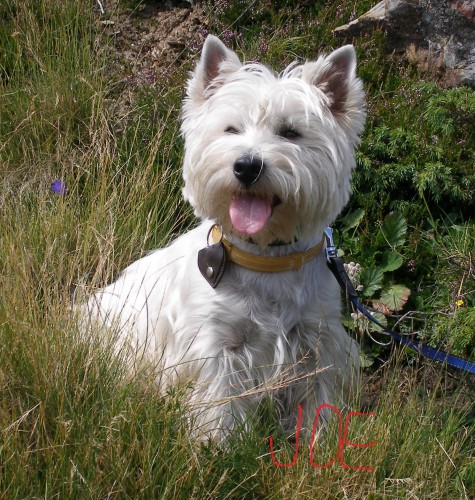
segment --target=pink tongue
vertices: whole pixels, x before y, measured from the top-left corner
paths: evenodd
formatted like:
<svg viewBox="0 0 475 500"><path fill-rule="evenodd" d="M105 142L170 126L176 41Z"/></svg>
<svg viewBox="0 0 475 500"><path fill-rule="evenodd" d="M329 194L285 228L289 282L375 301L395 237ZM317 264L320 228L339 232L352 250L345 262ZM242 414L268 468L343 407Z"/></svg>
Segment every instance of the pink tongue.
<svg viewBox="0 0 475 500"><path fill-rule="evenodd" d="M245 234L252 235L257 233L263 229L272 212L272 208L269 202L263 199L248 196L234 197L229 208L229 212L233 227L238 231Z"/></svg>

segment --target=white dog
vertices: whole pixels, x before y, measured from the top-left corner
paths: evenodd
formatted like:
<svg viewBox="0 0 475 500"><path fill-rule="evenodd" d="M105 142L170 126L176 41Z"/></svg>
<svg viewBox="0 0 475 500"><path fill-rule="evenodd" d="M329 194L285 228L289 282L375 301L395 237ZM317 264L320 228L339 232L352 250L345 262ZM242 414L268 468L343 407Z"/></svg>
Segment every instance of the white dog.
<svg viewBox="0 0 475 500"><path fill-rule="evenodd" d="M96 293L88 303L88 317L109 327L118 327L118 347L132 353L134 362L145 360L160 365L159 389L178 383L193 382L190 392L194 428L198 434L221 439L266 396L272 396L285 430L295 429L298 405L302 405L305 425L311 427L318 405L341 403L357 377L358 349L340 323L340 290L326 263L323 233L325 226L334 220L348 201L355 150L366 119L362 82L355 76L356 58L353 46L346 46L314 62L290 66L279 75L259 64L242 64L236 54L211 35L206 39L201 59L191 77L183 109L182 133L185 139L184 195L203 222L165 248L156 251L129 266L115 283Z"/></svg>

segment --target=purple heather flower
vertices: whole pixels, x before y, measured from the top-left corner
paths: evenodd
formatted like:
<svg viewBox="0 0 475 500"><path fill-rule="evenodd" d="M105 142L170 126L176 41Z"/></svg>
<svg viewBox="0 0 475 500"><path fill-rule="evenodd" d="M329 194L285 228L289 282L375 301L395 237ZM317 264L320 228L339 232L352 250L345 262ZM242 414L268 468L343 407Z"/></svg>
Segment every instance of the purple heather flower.
<svg viewBox="0 0 475 500"><path fill-rule="evenodd" d="M64 184L61 180L58 179L53 182L51 186L51 190L57 194L64 195L66 192L66 188Z"/></svg>

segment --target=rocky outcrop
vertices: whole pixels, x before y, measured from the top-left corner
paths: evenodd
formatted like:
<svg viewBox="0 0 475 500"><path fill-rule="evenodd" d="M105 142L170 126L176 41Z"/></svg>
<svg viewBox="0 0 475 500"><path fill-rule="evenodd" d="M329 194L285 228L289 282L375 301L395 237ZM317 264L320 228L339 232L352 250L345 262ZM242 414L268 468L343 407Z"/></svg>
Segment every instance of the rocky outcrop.
<svg viewBox="0 0 475 500"><path fill-rule="evenodd" d="M379 3L364 15L346 25L337 28L334 34L347 38L356 37L370 33L376 29L383 29L387 34L387 49L392 52L403 54L409 61L418 65L421 70L431 72L447 85L457 85L464 84L475 87L475 0L386 0Z"/></svg>

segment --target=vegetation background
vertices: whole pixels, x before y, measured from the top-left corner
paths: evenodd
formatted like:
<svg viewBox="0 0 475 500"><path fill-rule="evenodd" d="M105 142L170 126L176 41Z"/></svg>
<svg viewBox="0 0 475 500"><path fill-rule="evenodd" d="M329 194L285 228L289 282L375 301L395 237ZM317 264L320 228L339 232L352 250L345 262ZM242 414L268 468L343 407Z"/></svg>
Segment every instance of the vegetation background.
<svg viewBox="0 0 475 500"><path fill-rule="evenodd" d="M276 467L270 455L268 436L274 435L278 462L289 462L294 453L270 417L254 420L251 431L239 433L222 449L209 442L198 446L190 440L184 415L187 401L180 389L160 397L149 375L125 379L122 366L104 340L80 338L70 309L73 299L112 280L124 266L193 224L191 212L181 199L179 112L185 81L200 48L193 44L159 71L145 67L140 79L134 78L128 53L134 44L126 39L145 22L143 13L151 9L169 17L178 7L174 2L25 0L0 2L0 386L0 498L191 498L472 498L475 494L474 379L466 375L428 361L396 345L382 346L387 340L349 311L346 324L360 342L365 369L364 388L351 409L375 414L351 419L349 442L377 444L368 448L344 447L344 463L372 467L371 472L342 467L339 459L327 467L313 467L304 446L294 467ZM384 53L384 32L354 40L368 99L368 124L359 153L352 200L337 225L339 244L368 305L385 314L385 321L404 332L415 331L426 341L475 360L474 186L475 182L475 91L468 88L444 88L443 79L434 79ZM370 9L375 1L271 1L212 0L193 6L204 14L200 30L218 35L242 55L281 68L296 59L310 59L341 44L331 30ZM324 465L339 453L337 419L314 451L314 462Z"/></svg>

